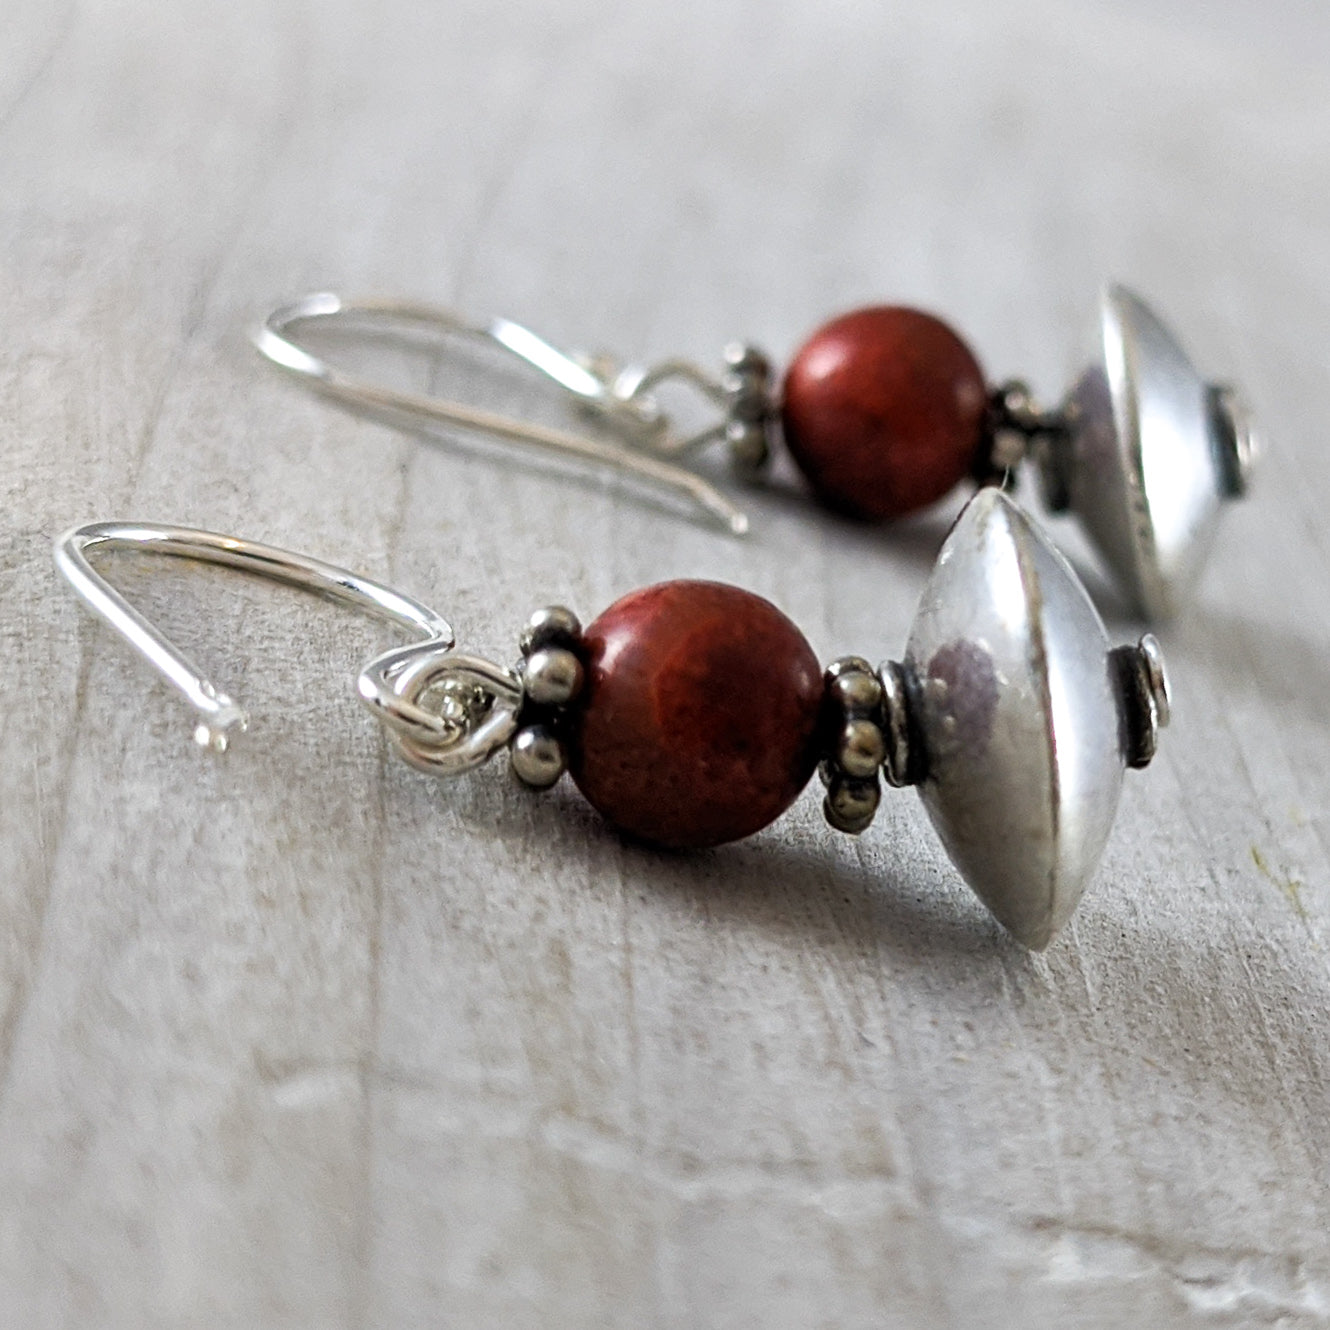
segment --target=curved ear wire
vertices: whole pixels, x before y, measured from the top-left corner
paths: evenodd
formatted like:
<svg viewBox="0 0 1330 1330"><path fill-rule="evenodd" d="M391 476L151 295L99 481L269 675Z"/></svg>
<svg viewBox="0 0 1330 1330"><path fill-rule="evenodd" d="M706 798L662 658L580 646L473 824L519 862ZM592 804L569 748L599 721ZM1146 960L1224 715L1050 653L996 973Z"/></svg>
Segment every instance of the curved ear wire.
<svg viewBox="0 0 1330 1330"><path fill-rule="evenodd" d="M104 521L74 528L57 540L54 553L58 569L89 608L113 627L161 676L173 685L202 718L193 735L198 744L220 752L226 749L230 730L247 728L246 710L224 693L92 568L87 556L90 551L129 550L192 559L239 569L318 594L423 636L424 642L415 645L444 655L455 643L451 625L425 605L370 579L331 564L271 546L193 528ZM449 743L455 734L440 717L415 706L411 701L389 697L375 708L382 720ZM367 676L384 657L378 657L365 668Z"/></svg>
<svg viewBox="0 0 1330 1330"><path fill-rule="evenodd" d="M568 356L523 326L502 318L477 326L446 310L412 302L375 299L350 301L331 293L316 293L272 312L252 337L263 357L322 394L356 410L401 425L442 424L482 433L583 461L596 463L683 496L736 536L748 531L748 517L702 477L668 460L727 433L731 425L748 426L744 413L751 413L751 385L741 372L732 386L683 361L670 361L651 370L629 370L610 378L597 367ZM375 338L422 332L438 339L450 334L490 342L546 376L602 421L621 441L610 443L516 419L434 396L390 388L347 373L314 355L296 340L297 330L318 324ZM728 415L691 438L678 439L648 393L650 388L670 378L685 380Z"/></svg>

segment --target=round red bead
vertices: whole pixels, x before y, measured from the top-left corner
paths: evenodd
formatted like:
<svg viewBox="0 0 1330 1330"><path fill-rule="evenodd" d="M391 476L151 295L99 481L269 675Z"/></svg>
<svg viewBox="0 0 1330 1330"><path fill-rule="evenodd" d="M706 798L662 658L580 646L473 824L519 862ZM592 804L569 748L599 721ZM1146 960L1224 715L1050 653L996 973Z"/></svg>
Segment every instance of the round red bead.
<svg viewBox="0 0 1330 1330"><path fill-rule="evenodd" d="M587 681L571 746L570 773L585 796L612 824L647 841L676 848L714 846L752 833L773 820L792 803L813 772L822 692L821 670L809 644L791 621L765 599L731 586L703 581L672 581L643 589L618 600L586 629Z"/></svg>
<svg viewBox="0 0 1330 1330"><path fill-rule="evenodd" d="M904 307L871 307L839 317L818 330L799 351L787 371L782 407L784 432L789 450L819 496L830 505L858 516L880 519L903 515L941 498L970 471L983 440L988 395L982 370L968 346L947 324L927 313Z"/></svg>

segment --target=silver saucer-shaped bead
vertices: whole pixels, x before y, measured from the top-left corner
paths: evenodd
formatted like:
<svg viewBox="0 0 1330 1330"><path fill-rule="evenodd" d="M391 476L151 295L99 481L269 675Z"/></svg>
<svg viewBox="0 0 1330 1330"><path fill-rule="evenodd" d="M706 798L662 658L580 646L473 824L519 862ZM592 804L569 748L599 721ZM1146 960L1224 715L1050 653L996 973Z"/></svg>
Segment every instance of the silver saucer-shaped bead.
<svg viewBox="0 0 1330 1330"><path fill-rule="evenodd" d="M1074 384L1061 412L1064 433L1044 456L1045 489L1055 505L1073 511L1123 589L1132 608L1148 621L1173 618L1192 592L1209 551L1222 505L1246 491L1259 447L1251 418L1233 387L1206 382L1166 326L1140 297L1121 286L1110 286L1101 297L1093 357Z"/></svg>
<svg viewBox="0 0 1330 1330"><path fill-rule="evenodd" d="M1098 864L1117 810L1124 768L1149 761L1157 727L1168 721L1167 690L1157 643L1113 652L1099 615L1067 562L1015 504L995 487L979 491L966 507L945 542L917 612L901 669L908 680L911 728L923 751L912 756L924 805L951 858L968 883L1002 924L1031 949L1046 946L1076 907Z"/></svg>

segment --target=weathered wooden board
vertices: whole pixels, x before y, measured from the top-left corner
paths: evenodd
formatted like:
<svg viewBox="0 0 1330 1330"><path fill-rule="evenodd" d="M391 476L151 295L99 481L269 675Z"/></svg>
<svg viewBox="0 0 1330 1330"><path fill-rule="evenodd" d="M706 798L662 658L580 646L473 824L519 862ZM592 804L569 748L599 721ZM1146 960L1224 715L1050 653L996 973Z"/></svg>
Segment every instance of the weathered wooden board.
<svg viewBox="0 0 1330 1330"><path fill-rule="evenodd" d="M1330 1322L1330 534L1324 412L1330 321L1330 22L1318 4L767 5L99 3L4 0L0 49L0 1316L5 1327L1307 1325ZM596 477L578 480L397 434L319 406L262 370L242 334L267 304L317 286L405 293L526 319L556 340L634 355L710 355L739 334L784 357L824 315L876 298L943 309L971 336L995 379L1019 371L1053 394L1081 344L1098 282L1112 275L1142 288L1181 329L1199 361L1247 384L1274 441L1253 499L1232 513L1194 613L1166 635L1178 703L1161 760L1130 783L1098 883L1063 941L1033 957L1005 938L957 882L912 795L897 795L859 843L826 830L813 794L752 842L696 857L664 856L622 844L566 789L533 799L496 768L445 788L397 763L351 695L350 677L383 634L314 601L231 575L123 561L123 583L253 710L253 730L221 760L193 748L183 707L56 583L50 540L73 522L118 516L199 524L288 545L389 578L451 616L464 643L504 657L527 610L555 598L591 614L625 589L671 575L721 576L771 596L804 627L821 655L896 651L952 504L901 532L864 531L818 514L780 486L746 496L757 534L734 542ZM546 409L523 385L505 404Z"/></svg>

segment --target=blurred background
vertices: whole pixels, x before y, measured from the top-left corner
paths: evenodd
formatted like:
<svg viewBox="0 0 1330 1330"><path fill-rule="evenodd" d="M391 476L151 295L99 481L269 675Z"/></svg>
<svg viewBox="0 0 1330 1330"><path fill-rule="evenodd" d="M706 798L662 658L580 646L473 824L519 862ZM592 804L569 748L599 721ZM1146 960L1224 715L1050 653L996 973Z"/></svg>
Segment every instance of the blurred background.
<svg viewBox="0 0 1330 1330"><path fill-rule="evenodd" d="M1330 13L1315 1L681 4L2 0L0 46L0 1323L22 1326L611 1326L1324 1325L1330 1318L1328 735L1325 376L1330 325ZM1128 791L1099 884L1065 943L1033 958L1003 940L958 886L913 801L897 800L861 844L828 837L812 795L752 846L686 860L626 848L564 790L536 807L494 773L447 792L392 766L345 680L381 638L315 604L176 570L130 570L126 585L266 721L219 765L190 750L177 702L55 583L49 542L73 522L122 517L190 523L287 545L386 577L439 606L477 648L508 651L530 607L566 599L588 616L629 587L679 574L725 577L773 597L805 628L821 656L895 653L956 498L894 536L842 523L776 489L741 494L756 535L735 543L598 479L572 481L486 453L435 447L315 404L259 364L245 333L273 304L316 288L405 295L527 322L561 346L713 361L734 337L759 342L781 363L829 315L883 300L936 309L968 337L993 381L1019 374L1056 399L1087 345L1098 287L1110 278L1144 292L1207 372L1242 383L1272 443L1253 498L1230 513L1195 609L1166 635L1179 702L1166 756ZM1129 632L1083 544L1059 527L1121 638Z"/></svg>

